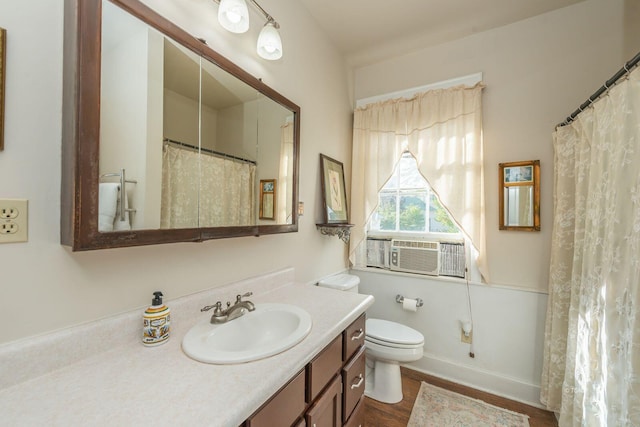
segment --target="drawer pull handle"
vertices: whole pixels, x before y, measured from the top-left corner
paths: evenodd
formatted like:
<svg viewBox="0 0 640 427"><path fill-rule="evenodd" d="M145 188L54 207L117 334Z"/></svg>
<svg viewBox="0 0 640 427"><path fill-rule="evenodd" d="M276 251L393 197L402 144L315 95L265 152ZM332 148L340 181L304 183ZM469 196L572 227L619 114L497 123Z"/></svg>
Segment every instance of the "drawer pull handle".
<svg viewBox="0 0 640 427"><path fill-rule="evenodd" d="M358 380L357 383L352 383L350 387L351 389L358 388L361 386L364 380L362 373L361 375L360 373L358 377L355 378Z"/></svg>
<svg viewBox="0 0 640 427"><path fill-rule="evenodd" d="M355 331L351 338L352 341L357 340L359 340L364 335L364 331L361 327L359 330ZM356 334L357 332L357 336Z"/></svg>

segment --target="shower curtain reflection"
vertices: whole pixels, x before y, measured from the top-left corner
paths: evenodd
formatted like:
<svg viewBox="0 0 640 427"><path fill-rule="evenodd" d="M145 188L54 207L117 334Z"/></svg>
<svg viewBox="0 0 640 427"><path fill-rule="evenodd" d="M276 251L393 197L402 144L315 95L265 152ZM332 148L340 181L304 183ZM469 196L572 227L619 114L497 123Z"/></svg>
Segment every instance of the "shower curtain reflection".
<svg viewBox="0 0 640 427"><path fill-rule="evenodd" d="M161 228L183 228L255 225L256 221L255 208L255 184L256 164L231 159L165 144L163 151L161 216ZM199 187L192 184L199 181Z"/></svg>

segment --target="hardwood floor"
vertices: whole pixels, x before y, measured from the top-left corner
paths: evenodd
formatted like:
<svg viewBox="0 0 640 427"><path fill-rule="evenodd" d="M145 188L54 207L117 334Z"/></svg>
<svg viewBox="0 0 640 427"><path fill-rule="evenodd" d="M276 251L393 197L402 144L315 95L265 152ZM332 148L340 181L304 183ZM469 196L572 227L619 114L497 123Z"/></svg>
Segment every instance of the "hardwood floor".
<svg viewBox="0 0 640 427"><path fill-rule="evenodd" d="M406 427L417 395L422 381L443 388L481 400L487 403L513 411L528 415L530 427L557 427L557 422L554 413L531 406L464 386L405 368L401 368L403 385L403 400L395 405L385 404L365 397L365 426L370 427Z"/></svg>

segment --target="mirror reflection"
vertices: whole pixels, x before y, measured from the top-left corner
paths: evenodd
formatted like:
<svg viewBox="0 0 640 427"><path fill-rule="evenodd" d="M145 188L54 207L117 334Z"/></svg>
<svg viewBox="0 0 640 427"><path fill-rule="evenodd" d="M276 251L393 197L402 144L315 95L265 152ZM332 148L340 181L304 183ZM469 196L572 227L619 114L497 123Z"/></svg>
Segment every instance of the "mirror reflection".
<svg viewBox="0 0 640 427"><path fill-rule="evenodd" d="M533 186L529 185L530 186L509 187L505 187L504 192L505 203L504 210L505 225L510 226L533 226Z"/></svg>
<svg viewBox="0 0 640 427"><path fill-rule="evenodd" d="M249 226L264 224L293 224L293 196L294 130L292 112L242 81L109 2L103 1L101 62L99 232L130 230ZM260 180L278 180L273 220L264 222L259 216Z"/></svg>
<svg viewBox="0 0 640 427"><path fill-rule="evenodd" d="M504 163L499 164L500 194L500 204L499 208L500 216L500 230L540 231L539 198L539 189L540 169L539 160L531 161Z"/></svg>

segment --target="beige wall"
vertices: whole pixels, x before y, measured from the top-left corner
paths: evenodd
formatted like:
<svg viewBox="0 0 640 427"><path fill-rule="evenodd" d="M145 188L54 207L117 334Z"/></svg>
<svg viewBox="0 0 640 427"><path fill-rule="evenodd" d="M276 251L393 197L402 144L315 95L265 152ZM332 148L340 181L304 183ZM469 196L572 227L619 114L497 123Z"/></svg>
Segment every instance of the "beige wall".
<svg viewBox="0 0 640 427"><path fill-rule="evenodd" d="M624 45L625 61L628 61L636 55L640 53L640 25L638 24L640 21L640 1L636 0L624 0L624 37L625 43Z"/></svg>
<svg viewBox="0 0 640 427"><path fill-rule="evenodd" d="M491 283L546 291L552 221L553 165L552 133L556 124L560 122L617 71L626 60L625 50L640 50L640 38L625 40L627 33L621 24L625 16L625 2L621 0L588 0L578 4L510 25L357 69L355 73L355 98L359 99L427 84L482 71L486 87L483 98L483 112L487 233L487 253ZM534 159L541 160L541 232L498 231L498 163Z"/></svg>
<svg viewBox="0 0 640 427"><path fill-rule="evenodd" d="M7 29L7 69L5 149L0 155L0 198L29 198L29 242L0 245L1 284L0 311L0 343L19 339L149 305L153 290L162 290L169 302L174 298L288 266L296 267L297 280L306 282L345 268L345 245L340 240L320 235L314 224L320 221L320 185L318 176L319 152L344 160L348 174L350 161L350 105L343 61L304 10L295 1L275 0L269 3L269 11L281 24L285 52L282 61L268 62L260 59L255 52L257 36L262 24L252 11L253 25L248 34L236 35L221 30L215 22L217 7L213 1L198 0L183 2L168 0L146 2L195 35L208 39L211 46L299 105L302 110L300 199L305 202L306 211L297 233L190 243L73 253L59 244L60 220L60 181L63 2L46 0L23 2L0 0L0 26Z"/></svg>
<svg viewBox="0 0 640 427"><path fill-rule="evenodd" d="M321 218L318 154L323 153L344 162L347 180L350 172L351 111L353 95L347 82L354 81L356 99L482 71L487 85L484 101L489 259L493 282L546 290L552 204L552 158L551 133L556 125L626 61L631 53L639 50L636 24L625 17L630 7L637 12L632 0L589 0L566 9L360 69L347 78L344 62L302 7L290 0L272 0L268 11L280 21L285 52L283 60L267 63L255 55L255 43L261 25L253 11L254 24L248 34L236 35L221 30L214 19L217 8L212 1L144 0L191 33L208 40L209 45L302 107L300 200L306 202L299 233L213 241L74 253L59 244L60 165L63 7L61 1L35 0L28 2L0 0L0 26L7 29L7 60L5 150L0 153L0 198L29 198L29 243L0 245L2 295L0 302L1 343L146 306L153 290L161 289L169 299L288 266L296 267L297 280L306 282L345 268L345 245L337 239L319 235L314 226ZM536 234L497 231L497 163L535 158L542 160L542 231Z"/></svg>

